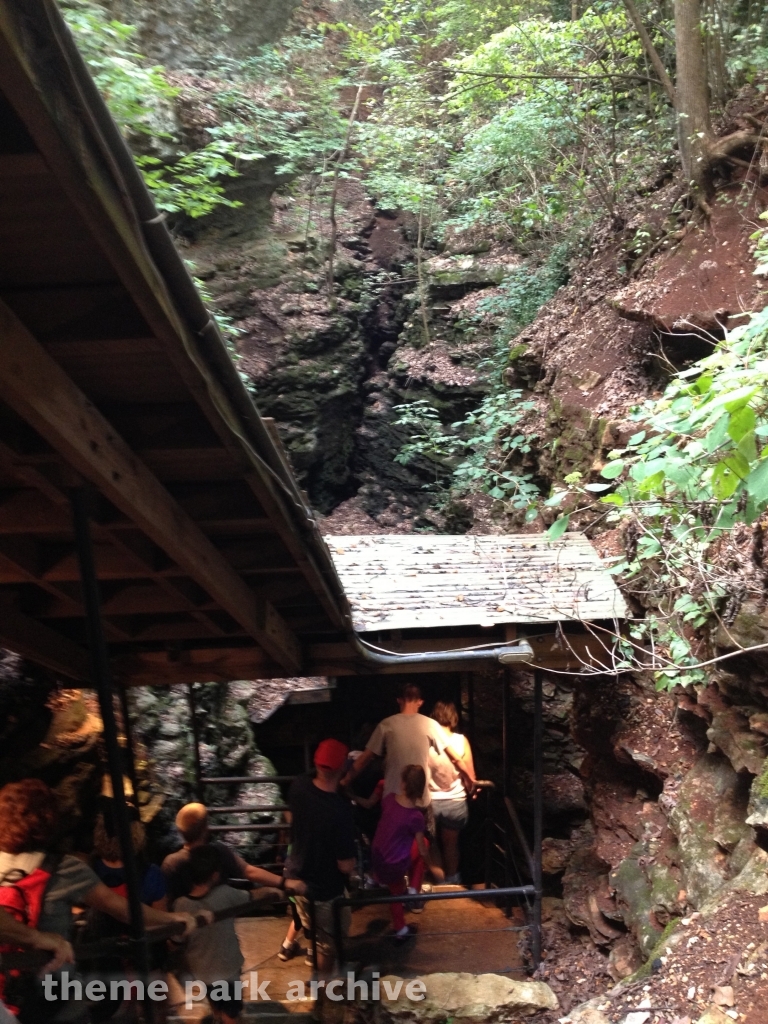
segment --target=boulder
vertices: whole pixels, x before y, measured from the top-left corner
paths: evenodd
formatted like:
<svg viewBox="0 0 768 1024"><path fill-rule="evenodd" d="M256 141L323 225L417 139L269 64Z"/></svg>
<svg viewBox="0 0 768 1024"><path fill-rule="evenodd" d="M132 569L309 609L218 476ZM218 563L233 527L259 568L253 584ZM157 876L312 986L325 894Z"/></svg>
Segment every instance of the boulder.
<svg viewBox="0 0 768 1024"><path fill-rule="evenodd" d="M701 757L685 778L678 791L676 803L669 816L670 825L678 840L683 878L689 901L698 908L711 897L725 883L730 873L730 853L736 849L742 839L750 839L752 834L745 822L747 798L748 794L743 779L736 772L730 762L724 758L708 754Z"/></svg>
<svg viewBox="0 0 768 1024"><path fill-rule="evenodd" d="M683 915L686 896L677 875L662 859L655 859L646 843L638 843L631 852L611 874L610 881L616 892L617 901L623 913L624 921L636 938L639 948L645 957L649 956L660 940L664 929L674 917Z"/></svg>
<svg viewBox="0 0 768 1024"><path fill-rule="evenodd" d="M714 715L711 726L707 731L707 738L727 756L736 772L746 771L752 774L757 774L761 772L765 755L765 743L763 737L750 729L748 719L735 708L730 708Z"/></svg>
<svg viewBox="0 0 768 1024"><path fill-rule="evenodd" d="M557 998L551 988L543 982L515 980L503 975L489 974L475 975L467 973L435 973L412 979L424 984L427 992L422 1000L417 1001L406 996L407 981L401 985L397 999L389 1000L385 999L387 981L391 987L404 980L392 976L382 979L382 1000L376 1003L376 1018L380 1023L417 1021L489 1024L512 1022L541 1010L557 1010L559 1006Z"/></svg>
<svg viewBox="0 0 768 1024"><path fill-rule="evenodd" d="M608 971L612 979L617 983L632 975L643 966L643 958L637 946L629 936L624 936L615 944L610 953L608 963Z"/></svg>
<svg viewBox="0 0 768 1024"><path fill-rule="evenodd" d="M558 875L565 871L570 857L574 849L574 845L570 840L545 837L542 844L542 870L545 875Z"/></svg>
<svg viewBox="0 0 768 1024"><path fill-rule="evenodd" d="M726 627L721 623L715 634L715 642L717 646L726 649L734 649L737 644L744 648L761 644L768 642L768 612L757 600L747 599L743 603L733 623Z"/></svg>
<svg viewBox="0 0 768 1024"><path fill-rule="evenodd" d="M768 829L768 759L765 760L762 770L753 781L750 791L748 810L747 824L755 828Z"/></svg>

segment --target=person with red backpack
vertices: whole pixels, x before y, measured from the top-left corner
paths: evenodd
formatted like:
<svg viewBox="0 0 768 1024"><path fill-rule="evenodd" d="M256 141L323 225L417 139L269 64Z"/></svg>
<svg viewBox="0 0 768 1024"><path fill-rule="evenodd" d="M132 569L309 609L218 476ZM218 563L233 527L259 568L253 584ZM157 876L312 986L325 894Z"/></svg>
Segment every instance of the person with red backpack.
<svg viewBox="0 0 768 1024"><path fill-rule="evenodd" d="M0 910L0 946L26 949L52 953L52 958L41 970L41 974L52 973L59 970L63 965L74 961L74 954L71 944L60 936L52 933L43 933L27 926L4 910ZM0 1024L18 1024L18 1018L5 1008L4 1004L0 1001Z"/></svg>
<svg viewBox="0 0 768 1024"><path fill-rule="evenodd" d="M58 806L55 794L39 779L27 779L0 788L0 907L30 928L58 935L69 941L72 925L72 907L83 906L99 910L124 923L130 920L128 901L105 885L88 865L72 855L57 856L53 853L58 825ZM15 1012L23 1024L40 1024L57 1019L57 1013L66 1014L66 1020L75 1020L78 1007L72 1003L44 1001L40 993L41 987L28 975L16 976L6 973L0 980L5 982L0 999ZM184 935L190 934L196 928L196 921L190 914L168 913L145 906L144 921L147 926L164 926L178 922L184 925ZM13 991L20 992L20 998L13 999ZM5 948L0 944L0 956Z"/></svg>

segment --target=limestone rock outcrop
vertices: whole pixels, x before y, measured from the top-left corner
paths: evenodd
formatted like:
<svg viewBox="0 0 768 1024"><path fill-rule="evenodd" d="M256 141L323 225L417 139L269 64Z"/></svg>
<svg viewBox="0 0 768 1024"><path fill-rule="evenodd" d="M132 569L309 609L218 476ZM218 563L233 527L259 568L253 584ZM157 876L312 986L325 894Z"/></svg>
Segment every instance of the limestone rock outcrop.
<svg viewBox="0 0 768 1024"><path fill-rule="evenodd" d="M541 1010L558 1010L558 1000L548 985L542 982L520 981L498 974L436 973L414 979L424 983L426 991L424 1000L416 1001L405 995L405 984L401 989L399 997L391 1001L384 999L376 1005L376 1018L379 1024L409 1024L413 1022L428 1022L438 1024L449 1021L455 1024L504 1024L518 1020L522 1016L529 1016ZM390 978L381 980L392 984L402 979Z"/></svg>

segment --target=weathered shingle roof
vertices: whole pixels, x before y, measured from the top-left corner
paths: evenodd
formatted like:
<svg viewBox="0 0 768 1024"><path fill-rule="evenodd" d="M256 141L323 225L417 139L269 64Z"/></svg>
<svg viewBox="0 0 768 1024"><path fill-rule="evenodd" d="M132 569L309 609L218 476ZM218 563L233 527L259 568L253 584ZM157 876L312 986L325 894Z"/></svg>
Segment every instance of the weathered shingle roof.
<svg viewBox="0 0 768 1024"><path fill-rule="evenodd" d="M542 535L458 536L407 535L333 536L325 537L352 608L354 627L358 632L386 629L514 623L552 623L560 621L613 619L626 617L626 607L616 585L587 538L582 534L570 533L551 543Z"/></svg>

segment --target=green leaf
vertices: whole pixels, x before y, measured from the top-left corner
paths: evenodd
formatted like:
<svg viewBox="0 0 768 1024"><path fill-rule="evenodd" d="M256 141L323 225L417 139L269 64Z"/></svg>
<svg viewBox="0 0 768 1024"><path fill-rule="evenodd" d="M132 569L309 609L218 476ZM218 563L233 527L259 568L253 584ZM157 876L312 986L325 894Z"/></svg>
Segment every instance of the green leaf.
<svg viewBox="0 0 768 1024"><path fill-rule="evenodd" d="M659 494L664 492L665 471L662 469L650 475L638 483L638 491L642 493L649 494L655 493Z"/></svg>
<svg viewBox="0 0 768 1024"><path fill-rule="evenodd" d="M746 460L750 464L758 459L755 434L753 432L749 432L740 439L737 446L739 452Z"/></svg>
<svg viewBox="0 0 768 1024"><path fill-rule="evenodd" d="M745 459L737 452L720 461L714 468L711 479L712 492L718 500L725 500L734 494L741 480L748 475L749 467Z"/></svg>
<svg viewBox="0 0 768 1024"><path fill-rule="evenodd" d="M746 487L748 494L758 502L768 501L768 459L763 459L750 473L746 480Z"/></svg>
<svg viewBox="0 0 768 1024"><path fill-rule="evenodd" d="M758 392L760 388L749 386L744 386L715 400L715 404L724 405L727 412L732 413L744 407Z"/></svg>
<svg viewBox="0 0 768 1024"><path fill-rule="evenodd" d="M566 514L566 515L559 517L549 528L546 532L546 536L549 541L554 541L558 539L564 534L568 527L570 518L570 514Z"/></svg>
<svg viewBox="0 0 768 1024"><path fill-rule="evenodd" d="M618 459L607 464L601 471L601 475L604 479L613 480L619 477L625 468L624 460Z"/></svg>
<svg viewBox="0 0 768 1024"><path fill-rule="evenodd" d="M584 489L591 492L600 493L608 489L612 485L608 484L591 483L584 485Z"/></svg>
<svg viewBox="0 0 768 1024"><path fill-rule="evenodd" d="M620 507L624 505L624 498L619 494L614 493L602 496L599 500L603 503L610 504Z"/></svg>
<svg viewBox="0 0 768 1024"><path fill-rule="evenodd" d="M737 443L747 434L754 432L756 425L756 419L755 414L749 406L745 406L730 414L728 421L727 431L732 440Z"/></svg>

